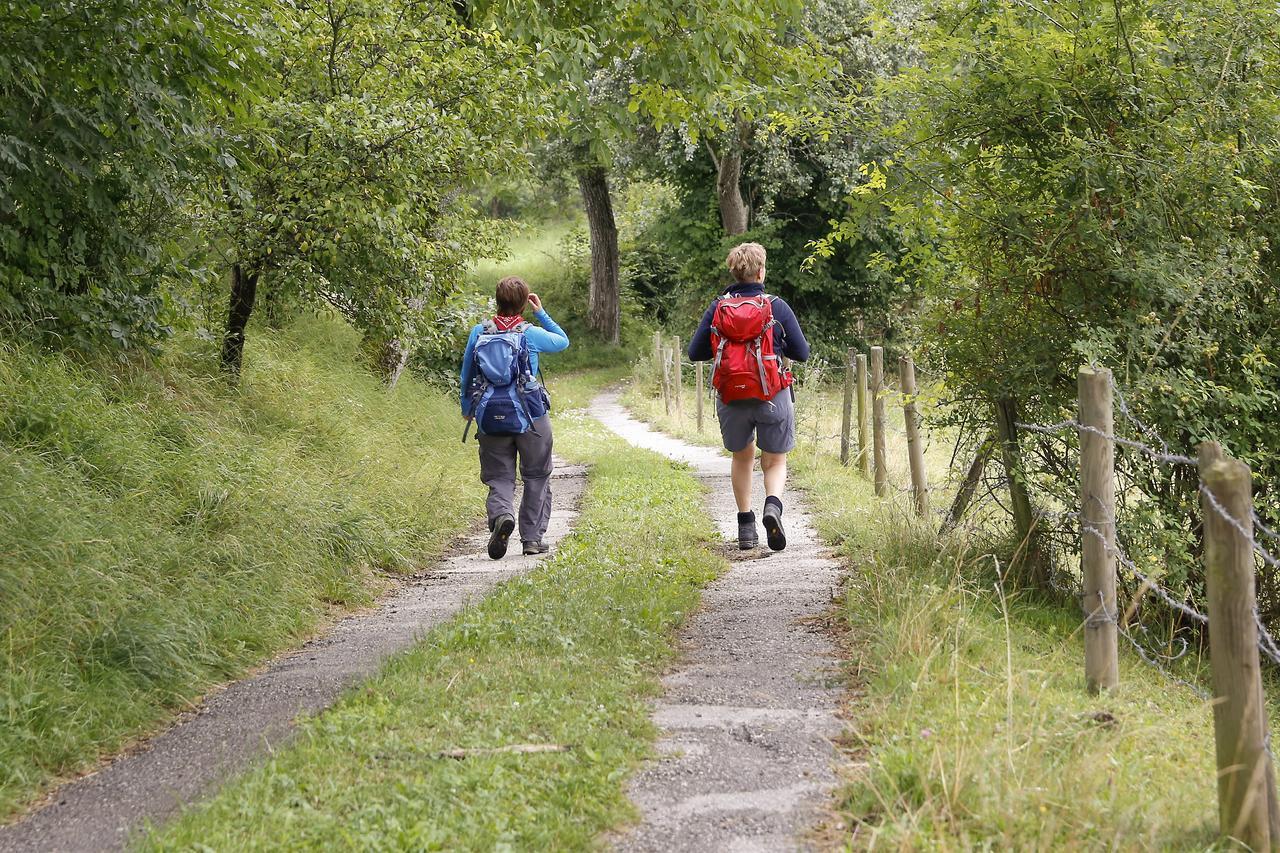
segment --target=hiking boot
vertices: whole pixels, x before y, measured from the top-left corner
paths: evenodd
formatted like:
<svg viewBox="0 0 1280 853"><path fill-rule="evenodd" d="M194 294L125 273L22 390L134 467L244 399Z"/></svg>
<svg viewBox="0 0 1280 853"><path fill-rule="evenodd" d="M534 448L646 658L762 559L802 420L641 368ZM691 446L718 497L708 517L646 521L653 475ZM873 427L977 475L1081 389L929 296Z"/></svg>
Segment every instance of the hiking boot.
<svg viewBox="0 0 1280 853"><path fill-rule="evenodd" d="M759 542L754 512L738 512L738 545L740 550L750 550L756 548Z"/></svg>
<svg viewBox="0 0 1280 853"><path fill-rule="evenodd" d="M523 554L527 556L530 555L536 555L545 553L549 550L549 546L543 541L523 541Z"/></svg>
<svg viewBox="0 0 1280 853"><path fill-rule="evenodd" d="M766 532L767 544L772 551L782 551L786 546L786 538L781 519L782 513L781 503L770 501L765 505L762 517L762 522Z"/></svg>
<svg viewBox="0 0 1280 853"><path fill-rule="evenodd" d="M509 514L503 514L491 522L491 533L488 544L488 554L490 558L495 560L500 559L506 554L509 538L515 527L515 518Z"/></svg>

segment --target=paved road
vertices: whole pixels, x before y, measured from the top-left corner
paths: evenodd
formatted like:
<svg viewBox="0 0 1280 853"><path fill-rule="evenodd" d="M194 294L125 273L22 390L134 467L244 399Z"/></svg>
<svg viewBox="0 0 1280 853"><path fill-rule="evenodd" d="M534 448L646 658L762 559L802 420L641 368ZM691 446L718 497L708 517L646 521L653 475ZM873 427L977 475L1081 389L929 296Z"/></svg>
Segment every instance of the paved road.
<svg viewBox="0 0 1280 853"><path fill-rule="evenodd" d="M444 621L497 584L532 567L540 558L520 556L518 543L500 563L489 560L485 551L487 534L471 538L454 555L382 602L375 611L346 618L326 635L275 661L259 674L233 684L208 698L201 708L132 753L119 758L98 772L61 787L47 803L19 822L0 829L0 851L56 851L60 852L119 850L144 822L161 823L184 806L211 793L219 784L292 736L296 717L328 708L345 688L374 673L385 658L412 645L421 634ZM559 466L553 486L553 512L547 539L553 544L570 530L585 480L583 467Z"/></svg>
<svg viewBox="0 0 1280 853"><path fill-rule="evenodd" d="M645 767L632 781L629 793L644 815L638 827L612 841L622 851L773 851L807 849L813 846L809 834L820 822L836 784L834 738L842 729L837 713L842 693L836 671L838 650L819 624L829 609L840 571L836 562L824 555L797 492L784 495L788 547L784 552L752 551L704 591L702 608L681 631L683 654L679 667L664 678L665 694L655 707L653 717L664 733L658 747L663 757ZM654 431L628 415L614 393L599 397L591 408L606 425L633 444L688 463L708 488L706 507L727 539L737 542L736 509L730 486L728 458L709 448L696 447ZM757 504L763 505L762 485L757 474Z"/></svg>

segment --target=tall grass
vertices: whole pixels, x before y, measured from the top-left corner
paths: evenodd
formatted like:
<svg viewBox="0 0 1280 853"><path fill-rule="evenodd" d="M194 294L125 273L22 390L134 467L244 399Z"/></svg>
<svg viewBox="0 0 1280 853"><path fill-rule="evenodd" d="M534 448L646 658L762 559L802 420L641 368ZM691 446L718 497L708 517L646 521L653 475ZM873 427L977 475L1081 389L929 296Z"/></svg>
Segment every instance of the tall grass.
<svg viewBox="0 0 1280 853"><path fill-rule="evenodd" d="M458 509L479 503L472 448L460 445L456 402L408 377L390 394L357 366L356 335L336 321L311 318L283 332L259 331L253 336L241 389L232 389L212 367L214 355L194 341L153 365L82 364L65 357L13 346L0 347L0 817L11 814L60 775L77 772L158 724L209 688L304 637L335 610L363 605L386 583L385 574L406 572L435 555L473 514Z"/></svg>

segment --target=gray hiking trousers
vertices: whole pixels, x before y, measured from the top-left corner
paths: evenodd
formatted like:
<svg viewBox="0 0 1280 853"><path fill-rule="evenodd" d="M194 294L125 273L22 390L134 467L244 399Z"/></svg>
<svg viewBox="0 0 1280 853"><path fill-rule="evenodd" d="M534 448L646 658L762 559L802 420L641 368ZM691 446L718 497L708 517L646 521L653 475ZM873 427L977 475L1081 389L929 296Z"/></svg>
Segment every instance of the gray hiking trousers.
<svg viewBox="0 0 1280 853"><path fill-rule="evenodd" d="M553 470L551 421L548 414L535 421L529 432L512 436L478 435L481 481L490 488L486 506L491 529L495 519L504 514L515 515L514 500L517 460L523 484L523 492L518 519L521 541L541 541L548 527L552 505L550 478Z"/></svg>

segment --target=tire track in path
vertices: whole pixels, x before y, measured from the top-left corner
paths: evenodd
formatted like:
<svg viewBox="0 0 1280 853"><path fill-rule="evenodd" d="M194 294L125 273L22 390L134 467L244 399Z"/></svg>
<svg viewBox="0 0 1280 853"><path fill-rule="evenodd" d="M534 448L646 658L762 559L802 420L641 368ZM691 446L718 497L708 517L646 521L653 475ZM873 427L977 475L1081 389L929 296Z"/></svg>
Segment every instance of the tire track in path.
<svg viewBox="0 0 1280 853"><path fill-rule="evenodd" d="M214 792L219 784L286 742L294 734L297 717L318 712L332 704L344 690L375 673L386 658L413 645L423 634L487 593L498 583L531 569L542 557L523 557L518 539L505 559L491 562L486 553L487 532L467 538L451 555L383 600L373 611L347 616L324 635L274 660L261 672L234 683L208 697L197 710L180 718L173 726L95 772L61 786L40 806L0 831L0 853L43 851L70 852L120 850L145 823L160 824L188 804ZM571 531L586 478L583 466L558 465L553 478L553 510L546 540L552 545Z"/></svg>
<svg viewBox="0 0 1280 853"><path fill-rule="evenodd" d="M654 719L662 731L659 758L640 770L630 784L630 795L643 814L640 824L611 840L619 851L705 851L802 850L817 846L812 834L827 812L836 783L834 739L843 728L837 715L842 695L836 646L822 627L839 577L839 565L824 553L798 493L785 494L788 547L780 553L756 552L732 563L731 569L703 592L703 608L689 619L679 635L683 653L678 666L664 678L664 695L654 707ZM713 449L695 446L657 432L629 415L614 392L597 398L591 409L603 423L630 443L689 464L708 489L705 506L736 550L736 509L729 478L729 460ZM757 512L764 499L757 473Z"/></svg>

